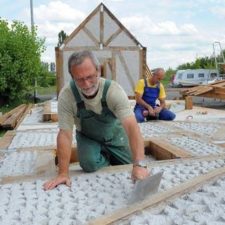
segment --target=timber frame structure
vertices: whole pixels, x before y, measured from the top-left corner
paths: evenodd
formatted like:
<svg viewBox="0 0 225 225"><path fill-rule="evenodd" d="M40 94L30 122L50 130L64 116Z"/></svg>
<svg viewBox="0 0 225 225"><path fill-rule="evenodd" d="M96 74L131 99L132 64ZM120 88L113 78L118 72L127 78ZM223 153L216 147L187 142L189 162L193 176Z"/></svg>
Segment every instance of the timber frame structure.
<svg viewBox="0 0 225 225"><path fill-rule="evenodd" d="M146 50L128 30L109 10L102 2L89 15L69 36L64 42L62 46L55 48L56 62L57 86L57 95L62 88L71 78L68 72L67 64L69 56L74 52L78 51L87 50L93 51L99 60L101 65L101 76L105 78L117 81L124 89L128 96L134 96L134 88L137 81L144 76L149 76L151 73L146 64Z"/></svg>

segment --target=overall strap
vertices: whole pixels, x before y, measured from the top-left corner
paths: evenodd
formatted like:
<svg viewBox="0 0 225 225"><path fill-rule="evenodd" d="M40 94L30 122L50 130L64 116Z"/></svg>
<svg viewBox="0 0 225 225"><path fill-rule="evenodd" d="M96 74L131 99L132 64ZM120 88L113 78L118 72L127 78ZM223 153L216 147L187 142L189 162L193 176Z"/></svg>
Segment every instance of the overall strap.
<svg viewBox="0 0 225 225"><path fill-rule="evenodd" d="M157 83L157 87L160 91L160 82Z"/></svg>
<svg viewBox="0 0 225 225"><path fill-rule="evenodd" d="M146 88L148 85L147 84L147 80L145 76L144 79L144 83Z"/></svg>
<svg viewBox="0 0 225 225"><path fill-rule="evenodd" d="M81 98L76 86L74 80L71 80L70 82L70 86L72 90L74 96L77 104L77 115L79 118L79 113L80 109L86 108L85 107L84 102Z"/></svg>
<svg viewBox="0 0 225 225"><path fill-rule="evenodd" d="M106 96L108 89L111 83L111 80L105 80L105 82L103 92L101 101L102 105L102 107L107 107Z"/></svg>

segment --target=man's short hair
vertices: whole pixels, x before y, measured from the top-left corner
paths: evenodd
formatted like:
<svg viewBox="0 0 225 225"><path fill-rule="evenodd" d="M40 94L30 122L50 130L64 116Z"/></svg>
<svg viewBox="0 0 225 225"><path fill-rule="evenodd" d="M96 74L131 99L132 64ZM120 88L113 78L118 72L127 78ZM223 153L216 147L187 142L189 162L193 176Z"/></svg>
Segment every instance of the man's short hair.
<svg viewBox="0 0 225 225"><path fill-rule="evenodd" d="M100 64L98 60L94 54L93 53L93 52L85 50L86 51L77 52L73 53L69 58L68 63L68 70L72 77L72 75L71 70L74 65L79 65L83 63L83 62L86 58L90 58L92 62L96 68L96 70L99 70Z"/></svg>
<svg viewBox="0 0 225 225"><path fill-rule="evenodd" d="M154 76L158 74L158 73L162 71L165 72L163 68L156 68L152 70L151 71L152 75Z"/></svg>

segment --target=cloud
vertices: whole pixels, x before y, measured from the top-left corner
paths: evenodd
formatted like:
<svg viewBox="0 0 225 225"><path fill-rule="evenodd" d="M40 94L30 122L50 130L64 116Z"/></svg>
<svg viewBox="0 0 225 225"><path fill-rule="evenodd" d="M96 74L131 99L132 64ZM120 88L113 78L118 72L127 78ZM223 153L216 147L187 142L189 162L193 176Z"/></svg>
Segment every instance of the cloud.
<svg viewBox="0 0 225 225"><path fill-rule="evenodd" d="M83 12L78 10L72 5L67 4L61 1L51 1L33 8L34 18L34 22L37 27L38 37L45 38L45 42L46 50L42 55L42 60L49 62L54 61L54 56L55 52L54 49L57 44L58 40L58 34L61 30L65 31L68 36L83 20L87 15ZM27 21L27 18L30 18L30 9L27 8L22 14L22 18L24 18L24 21Z"/></svg>
<svg viewBox="0 0 225 225"><path fill-rule="evenodd" d="M130 17L126 17L121 19L121 21L129 30L133 30L136 33L141 33L139 32L145 33L149 35L191 35L198 32L197 28L192 24L185 24L178 26L175 22L171 21L164 21L156 23L148 16L134 16Z"/></svg>
<svg viewBox="0 0 225 225"><path fill-rule="evenodd" d="M59 22L66 21L74 21L83 19L85 16L86 15L82 12L78 10L77 10L69 5L60 1L52 1L45 5L43 4L35 8L34 9L34 15L36 20L39 21L43 21L48 20L56 22L61 21Z"/></svg>
<svg viewBox="0 0 225 225"><path fill-rule="evenodd" d="M223 18L225 18L225 8L223 7L213 7L211 10L214 15L219 16Z"/></svg>

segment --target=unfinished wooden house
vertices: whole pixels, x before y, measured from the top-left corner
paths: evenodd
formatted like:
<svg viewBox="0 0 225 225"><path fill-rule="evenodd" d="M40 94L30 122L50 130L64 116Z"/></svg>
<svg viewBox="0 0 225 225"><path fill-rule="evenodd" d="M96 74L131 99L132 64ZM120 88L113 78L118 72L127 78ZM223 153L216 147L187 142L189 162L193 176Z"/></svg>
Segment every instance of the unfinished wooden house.
<svg viewBox="0 0 225 225"><path fill-rule="evenodd" d="M94 52L101 64L101 76L109 79L116 80L125 90L128 96L134 96L134 87L139 78L141 78L146 72L146 48L141 45L136 39L107 8L102 2L91 13L69 36L61 47L56 49L56 61L57 83L57 92L58 94L64 84L68 82L71 78L68 72L68 67L67 65L69 56L74 52L84 50L90 50Z"/></svg>

